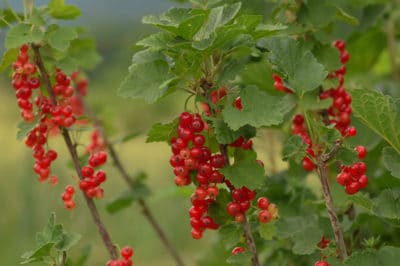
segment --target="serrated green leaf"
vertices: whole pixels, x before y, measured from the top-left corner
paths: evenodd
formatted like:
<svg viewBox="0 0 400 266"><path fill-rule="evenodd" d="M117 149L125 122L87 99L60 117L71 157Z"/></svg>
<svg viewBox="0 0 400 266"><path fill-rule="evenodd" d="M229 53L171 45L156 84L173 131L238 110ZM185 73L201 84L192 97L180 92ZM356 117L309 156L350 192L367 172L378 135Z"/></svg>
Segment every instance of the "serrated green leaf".
<svg viewBox="0 0 400 266"><path fill-rule="evenodd" d="M277 224L277 229L281 236L285 238L289 238L294 242L293 249L294 254L310 254L314 252L320 239L323 234L322 230L319 228L317 222L315 218L311 216L306 216L304 217L288 217L278 221Z"/></svg>
<svg viewBox="0 0 400 266"><path fill-rule="evenodd" d="M230 223L220 227L218 231L221 238L221 240L224 245L225 249L229 250L236 246L237 246L241 236L243 235L243 229L236 223Z"/></svg>
<svg viewBox="0 0 400 266"><path fill-rule="evenodd" d="M17 18L17 17L21 20L25 19L24 18L24 15L20 13L15 12L15 10L13 10L10 8L4 8L4 7L0 9L0 17L4 18L2 19L0 19L0 28L4 28L9 27L9 25L13 23L18 21Z"/></svg>
<svg viewBox="0 0 400 266"><path fill-rule="evenodd" d="M249 86L241 90L240 95L243 108L241 111L234 107L233 104L226 104L222 112L223 114L224 120L233 130L237 130L241 127L247 124L256 127L277 125L283 122L284 115L292 109L294 105L288 98L272 96L265 92L258 89L254 86ZM227 98L232 103L234 99Z"/></svg>
<svg viewBox="0 0 400 266"><path fill-rule="evenodd" d="M358 161L358 156L357 152L353 149L350 149L346 147L341 147L337 153L336 155L336 159L342 163L346 165L350 165Z"/></svg>
<svg viewBox="0 0 400 266"><path fill-rule="evenodd" d="M129 68L129 73L120 86L118 90L118 95L123 97L136 98L143 98L148 103L153 103L163 96L166 93L170 83L172 83L175 79L169 71L169 66L163 55L155 51L149 50L145 50L134 55L133 59L133 63Z"/></svg>
<svg viewBox="0 0 400 266"><path fill-rule="evenodd" d="M160 32L148 36L143 39L139 41L135 44L139 46L150 47L154 49L165 49L169 48L168 43L173 40L173 35L167 32Z"/></svg>
<svg viewBox="0 0 400 266"><path fill-rule="evenodd" d="M264 223L260 224L259 229L259 233L262 238L266 240L272 240L277 234L277 230L276 223L273 221L272 221L268 223Z"/></svg>
<svg viewBox="0 0 400 266"><path fill-rule="evenodd" d="M106 205L106 210L111 214L113 214L117 212L130 206L133 202L144 198L150 195L150 191L148 187L144 184L140 182L136 182L133 189L131 189L127 191L116 197L112 200Z"/></svg>
<svg viewBox="0 0 400 266"><path fill-rule="evenodd" d="M49 11L50 15L54 18L59 19L64 19L68 20L70 19L74 19L79 16L80 16L81 13L79 8L73 5L65 5L65 1L63 0L51 0L49 4L48 3Z"/></svg>
<svg viewBox="0 0 400 266"><path fill-rule="evenodd" d="M299 20L303 23L308 23L312 24L314 28L322 28L334 21L335 17L336 11L330 2L330 1L309 0L303 5L301 11L300 9Z"/></svg>
<svg viewBox="0 0 400 266"><path fill-rule="evenodd" d="M384 95L378 91L368 90L351 90L352 100L352 106L355 116L363 123L383 138L400 154L400 119L399 108L392 97Z"/></svg>
<svg viewBox="0 0 400 266"><path fill-rule="evenodd" d="M54 26L47 32L45 38L48 42L50 46L57 50L64 51L68 49L70 45L70 42L78 37L76 30L70 27L62 27Z"/></svg>
<svg viewBox="0 0 400 266"><path fill-rule="evenodd" d="M332 72L338 70L341 66L340 59L340 55L338 49L336 49L330 45L325 45L323 46L317 47L317 48L313 50L315 56L318 60L318 61L322 63L329 72ZM327 80L331 80L333 79L329 79ZM329 86L328 89L330 88Z"/></svg>
<svg viewBox="0 0 400 266"><path fill-rule="evenodd" d="M218 196L217 195L216 201L210 204L208 211L209 215L213 218L216 223L222 226L223 225L232 220L232 217L231 217L227 214L226 209L227 204L231 201L231 197L230 193L226 190L224 189L220 189Z"/></svg>
<svg viewBox="0 0 400 266"><path fill-rule="evenodd" d="M400 178L400 154L395 151L392 147L385 147L382 152L383 158L383 163L387 169L391 172L391 175L397 178Z"/></svg>
<svg viewBox="0 0 400 266"><path fill-rule="evenodd" d="M396 247L386 246L379 250L371 249L365 250L360 252L355 252L349 257L345 261L344 265L347 266L361 266L359 265L368 266L397 266L400 259L400 248Z"/></svg>
<svg viewBox="0 0 400 266"><path fill-rule="evenodd" d="M24 44L29 43L37 43L41 42L44 36L44 32L38 27L37 27L27 24L20 23L10 28L6 35L5 42L6 49L17 48Z"/></svg>
<svg viewBox="0 0 400 266"><path fill-rule="evenodd" d="M27 264L29 263L43 261L45 258L50 256L51 250L54 245L54 243L47 243L42 245L34 251L28 252L22 255L22 259L25 259L19 264Z"/></svg>
<svg viewBox="0 0 400 266"><path fill-rule="evenodd" d="M193 38L196 42L203 42L210 39L211 35L214 33L217 28L222 26L228 23L235 18L241 7L241 3L239 1L238 3L216 7L211 9L206 22L203 25Z"/></svg>
<svg viewBox="0 0 400 266"><path fill-rule="evenodd" d="M62 235L61 239L55 244L55 248L61 251L67 251L73 246L78 243L81 238L81 236L80 234L72 233L68 233L64 232Z"/></svg>
<svg viewBox="0 0 400 266"><path fill-rule="evenodd" d="M378 197L373 200L373 211L377 216L386 218L391 219L400 219L400 191L399 187L394 189L388 189L384 190L380 193Z"/></svg>
<svg viewBox="0 0 400 266"><path fill-rule="evenodd" d="M304 92L315 90L326 78L327 72L322 64L320 64L310 51L304 48L295 40L287 37L288 38L270 38L258 44L266 48L270 51L268 57L272 64L276 65L287 81L286 85L295 92L300 95L304 94Z"/></svg>
<svg viewBox="0 0 400 266"><path fill-rule="evenodd" d="M359 193L352 195L348 196L350 200L354 202L356 204L362 207L368 211L372 211L373 206L373 202L367 196L360 193Z"/></svg>
<svg viewBox="0 0 400 266"><path fill-rule="evenodd" d="M19 51L17 48L11 48L13 49L8 49L3 55L0 64L0 72L4 72L7 68L11 66L13 62L17 59Z"/></svg>
<svg viewBox="0 0 400 266"><path fill-rule="evenodd" d="M242 252L235 255L231 255L227 260L227 262L231 264L232 266L236 266L251 265L251 261L252 255L247 251L243 252Z"/></svg>
<svg viewBox="0 0 400 266"><path fill-rule="evenodd" d="M239 154L235 153L235 160L233 164L220 169L220 171L226 178L230 180L235 187L240 187L245 186L251 189L256 189L260 187L264 184L265 180L264 172L264 168L256 162L256 153L252 151L244 151Z"/></svg>
<svg viewBox="0 0 400 266"><path fill-rule="evenodd" d="M214 132L218 143L223 144L229 144L233 142L239 138L242 135L245 139L249 139L255 136L256 132L255 128L248 125L244 126L239 129L235 131L234 131L221 119L212 119L213 123L212 124L215 130Z"/></svg>
<svg viewBox="0 0 400 266"><path fill-rule="evenodd" d="M147 143L154 142L169 142L172 136L176 135L176 129L178 125L178 119L176 119L166 124L158 123L154 124L150 130L147 137L146 141Z"/></svg>
<svg viewBox="0 0 400 266"><path fill-rule="evenodd" d="M300 163L306 155L307 144L305 144L300 136L294 135L296 136L291 136L284 144L282 153L283 155L283 160L293 159L296 163Z"/></svg>
<svg viewBox="0 0 400 266"><path fill-rule="evenodd" d="M44 245L48 243L56 243L62 239L64 231L63 228L64 227L60 224L56 224L56 216L54 212L50 215L48 222L42 232L38 232L36 236L36 241L38 245Z"/></svg>

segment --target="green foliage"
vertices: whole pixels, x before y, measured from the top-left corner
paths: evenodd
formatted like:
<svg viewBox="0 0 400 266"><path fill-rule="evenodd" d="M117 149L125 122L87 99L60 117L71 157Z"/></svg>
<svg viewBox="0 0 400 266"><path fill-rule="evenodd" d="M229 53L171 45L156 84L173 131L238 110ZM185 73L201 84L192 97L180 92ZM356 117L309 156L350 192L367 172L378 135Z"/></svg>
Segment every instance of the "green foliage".
<svg viewBox="0 0 400 266"><path fill-rule="evenodd" d="M172 136L176 135L176 129L178 125L178 120L176 119L168 123L164 124L158 123L154 124L150 130L147 137L146 142L169 142Z"/></svg>
<svg viewBox="0 0 400 266"><path fill-rule="evenodd" d="M231 255L227 260L228 263L230 263L230 265L235 266L249 265L251 262L251 258L252 256L250 252L246 251L245 252L239 253L235 255Z"/></svg>
<svg viewBox="0 0 400 266"><path fill-rule="evenodd" d="M74 19L78 17L81 13L79 8L73 5L66 5L64 0L51 0L49 4L48 3L49 12L52 18L69 20L70 19Z"/></svg>
<svg viewBox="0 0 400 266"><path fill-rule="evenodd" d="M366 125L387 141L399 154L400 152L400 138L399 134L400 130L400 119L398 103L392 98L377 91L369 90L353 90L351 93L353 101L352 106L355 116L360 119L360 121Z"/></svg>
<svg viewBox="0 0 400 266"><path fill-rule="evenodd" d="M306 155L305 149L306 151L307 146L303 141L301 137L297 135L293 136L291 136L286 142L283 148L282 155L282 159L284 160L293 159L296 163L300 163Z"/></svg>
<svg viewBox="0 0 400 266"><path fill-rule="evenodd" d="M360 265L371 266L394 266L398 265L398 262L400 258L400 250L398 247L386 246L378 250L373 249L369 249L361 252L356 252L351 255L345 262L344 266L356 266Z"/></svg>
<svg viewBox="0 0 400 266"><path fill-rule="evenodd" d="M56 256L52 252L52 250L56 250L59 254L57 256L61 256L60 252L65 252L75 245L80 240L81 236L77 234L73 233L69 233L64 230L62 224L56 224L56 217L55 213L52 213L49 219L47 224L44 228L42 232L38 232L36 238L36 242L38 247L36 250L27 252L21 256L23 260L20 264L26 264L34 262L40 262L48 260L50 258Z"/></svg>
<svg viewBox="0 0 400 266"><path fill-rule="evenodd" d="M233 164L225 167L220 170L221 173L230 180L235 187L240 187L245 186L251 189L255 189L260 187L264 184L265 180L264 173L264 168L256 162L256 153L252 151L244 151L236 150L235 153L235 160Z"/></svg>
<svg viewBox="0 0 400 266"><path fill-rule="evenodd" d="M378 216L390 219L395 219L399 220L400 218L400 190L399 188L395 188L393 189L389 189L383 190L380 194L373 202L373 212Z"/></svg>
<svg viewBox="0 0 400 266"><path fill-rule="evenodd" d="M382 152L383 158L383 162L386 168L390 171L392 176L399 178L400 178L400 155L397 151L390 147L385 147Z"/></svg>
<svg viewBox="0 0 400 266"><path fill-rule="evenodd" d="M38 27L34 27L34 26L28 24L20 23L10 28L8 32L7 33L5 41L5 47L8 49L15 48L19 48L22 44L34 42L32 43L38 43L42 41L44 36L44 32Z"/></svg>

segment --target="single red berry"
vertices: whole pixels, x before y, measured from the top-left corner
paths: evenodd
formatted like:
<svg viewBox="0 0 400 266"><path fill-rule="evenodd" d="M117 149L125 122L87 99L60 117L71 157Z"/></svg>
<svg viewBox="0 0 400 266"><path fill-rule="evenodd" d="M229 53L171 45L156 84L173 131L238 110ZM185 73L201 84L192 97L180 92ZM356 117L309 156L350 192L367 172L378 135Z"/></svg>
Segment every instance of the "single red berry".
<svg viewBox="0 0 400 266"><path fill-rule="evenodd" d="M339 184L344 186L351 182L351 177L349 173L345 172L342 172L337 175L337 181Z"/></svg>
<svg viewBox="0 0 400 266"><path fill-rule="evenodd" d="M75 190L73 186L69 185L67 187L66 185L65 191L66 193L71 194L71 195L75 193Z"/></svg>
<svg viewBox="0 0 400 266"><path fill-rule="evenodd" d="M121 256L127 260L132 257L133 253L133 249L131 248L132 247L126 246L122 248L120 252Z"/></svg>
<svg viewBox="0 0 400 266"><path fill-rule="evenodd" d="M365 159L365 157L367 153L367 151L365 147L361 145L357 146L356 145L355 150L356 150L358 154L358 157L361 161L364 157Z"/></svg>
<svg viewBox="0 0 400 266"><path fill-rule="evenodd" d="M348 136L355 136L357 133L357 131L355 127L349 127L348 129L347 127L346 134Z"/></svg>
<svg viewBox="0 0 400 266"><path fill-rule="evenodd" d="M258 208L262 209L263 210L267 210L269 205L269 200L265 197L260 197L257 201Z"/></svg>
<svg viewBox="0 0 400 266"><path fill-rule="evenodd" d="M94 172L94 171L93 167L89 166L86 166L82 168L82 174L84 177L91 178L93 176Z"/></svg>
<svg viewBox="0 0 400 266"><path fill-rule="evenodd" d="M349 53L347 51L343 51L341 55L341 63L343 64L347 63L350 57Z"/></svg>
<svg viewBox="0 0 400 266"><path fill-rule="evenodd" d="M236 108L237 108L240 112L243 108L241 100L241 97L239 97L241 96L237 97L234 103Z"/></svg>
<svg viewBox="0 0 400 266"><path fill-rule="evenodd" d="M344 41L339 39L340 40L336 40L334 43L334 46L340 51L344 51L346 47L346 45Z"/></svg>
<svg viewBox="0 0 400 266"><path fill-rule="evenodd" d="M227 213L231 216L236 216L239 212L240 214L241 209L239 204L234 202L230 202L229 204L228 202L227 209Z"/></svg>
<svg viewBox="0 0 400 266"><path fill-rule="evenodd" d="M325 261L318 261L313 265L316 266L329 266L329 264Z"/></svg>
<svg viewBox="0 0 400 266"><path fill-rule="evenodd" d="M272 216L270 212L267 210L264 210L260 211L260 212L258 216L259 221L262 223L267 223L271 220Z"/></svg>
<svg viewBox="0 0 400 266"><path fill-rule="evenodd" d="M73 200L67 200L69 201L65 201L64 204L65 208L68 210L73 210L75 208L76 204Z"/></svg>
<svg viewBox="0 0 400 266"><path fill-rule="evenodd" d="M303 166L304 170L309 171L311 171L315 169L315 165L312 160L308 157L304 157L303 162Z"/></svg>

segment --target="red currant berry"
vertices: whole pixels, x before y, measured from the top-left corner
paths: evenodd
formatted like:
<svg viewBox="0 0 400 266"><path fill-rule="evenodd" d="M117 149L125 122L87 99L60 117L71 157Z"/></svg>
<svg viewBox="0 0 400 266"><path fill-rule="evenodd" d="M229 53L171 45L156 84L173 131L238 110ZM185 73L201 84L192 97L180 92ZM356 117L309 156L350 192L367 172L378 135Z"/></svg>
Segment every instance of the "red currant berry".
<svg viewBox="0 0 400 266"><path fill-rule="evenodd" d="M271 220L272 216L270 212L267 210L263 210L259 213L258 218L261 223L267 223Z"/></svg>
<svg viewBox="0 0 400 266"><path fill-rule="evenodd" d="M356 146L355 149L357 152L358 153L358 157L360 160L364 159L367 153L367 151L365 147L361 145L360 146Z"/></svg>
<svg viewBox="0 0 400 266"><path fill-rule="evenodd" d="M127 246L123 248L122 248L120 252L121 256L127 260L132 257L133 253L133 249L131 247Z"/></svg>
<svg viewBox="0 0 400 266"><path fill-rule="evenodd" d="M269 205L269 200L265 197L261 197L257 200L257 204L258 208L259 208L263 210L267 210Z"/></svg>
<svg viewBox="0 0 400 266"><path fill-rule="evenodd" d="M232 255L236 255L245 251L246 250L242 247L235 247L231 252Z"/></svg>
<svg viewBox="0 0 400 266"><path fill-rule="evenodd" d="M243 108L241 100L241 97L237 97L234 103L236 108L237 108L240 112Z"/></svg>

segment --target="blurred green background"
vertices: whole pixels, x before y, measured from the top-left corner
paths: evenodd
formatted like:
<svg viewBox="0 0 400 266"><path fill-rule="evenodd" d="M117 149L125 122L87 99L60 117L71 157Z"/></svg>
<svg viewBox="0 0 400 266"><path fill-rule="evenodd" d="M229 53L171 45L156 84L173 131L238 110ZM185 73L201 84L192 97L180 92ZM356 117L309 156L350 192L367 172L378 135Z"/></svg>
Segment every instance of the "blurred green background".
<svg viewBox="0 0 400 266"><path fill-rule="evenodd" d="M84 25L97 41L98 49L103 59L100 65L88 74L90 81L88 101L91 106L104 121L113 139L117 139L133 132L142 133L139 137L116 147L130 173L134 174L142 170L149 175L147 182L153 193L147 200L155 216L188 265L194 265L194 251L200 250L211 241L210 234L206 233L203 241L191 240L188 215L189 199L178 194L173 181L173 174L168 162L170 151L166 143L145 144L145 134L154 122L166 122L177 116L182 108L182 104L174 104L176 98L172 97L156 105L150 106L138 101L117 97L116 91L130 64L135 41L149 33L151 29L139 23L144 14L159 14L177 3L165 0L120 0L116 1L102 0L92 0L80 1L66 1L82 8L82 16L72 25ZM79 233L83 236L78 245L72 249L70 256L77 258L85 247L91 246L92 250L87 265L104 265L108 257L80 192L76 193L77 207L72 213L65 210L60 196L65 185L73 182L74 171L68 167L69 158L61 138L50 139L50 145L60 152L59 159L55 162L53 170L60 178L59 184L55 187L47 183L40 185L32 171L33 163L31 152L23 143L16 140L17 124L19 120L18 109L8 75L2 75L0 83L0 143L2 150L0 157L0 199L4 208L0 220L0 265L19 265L21 254L35 248L35 234L43 228L51 212L55 211L58 222L62 223L67 231ZM98 207L115 243L121 246L130 245L135 249L134 261L135 265L175 265L136 204L114 215L107 214L104 206L115 196L127 190L126 186L116 171L107 165L108 181L104 184L105 196L103 200L97 200ZM87 143L89 139L85 133L75 138L81 143ZM11 0L14 9L20 10L22 1ZM48 1L36 1L37 6ZM4 31L0 36L4 39Z"/></svg>

